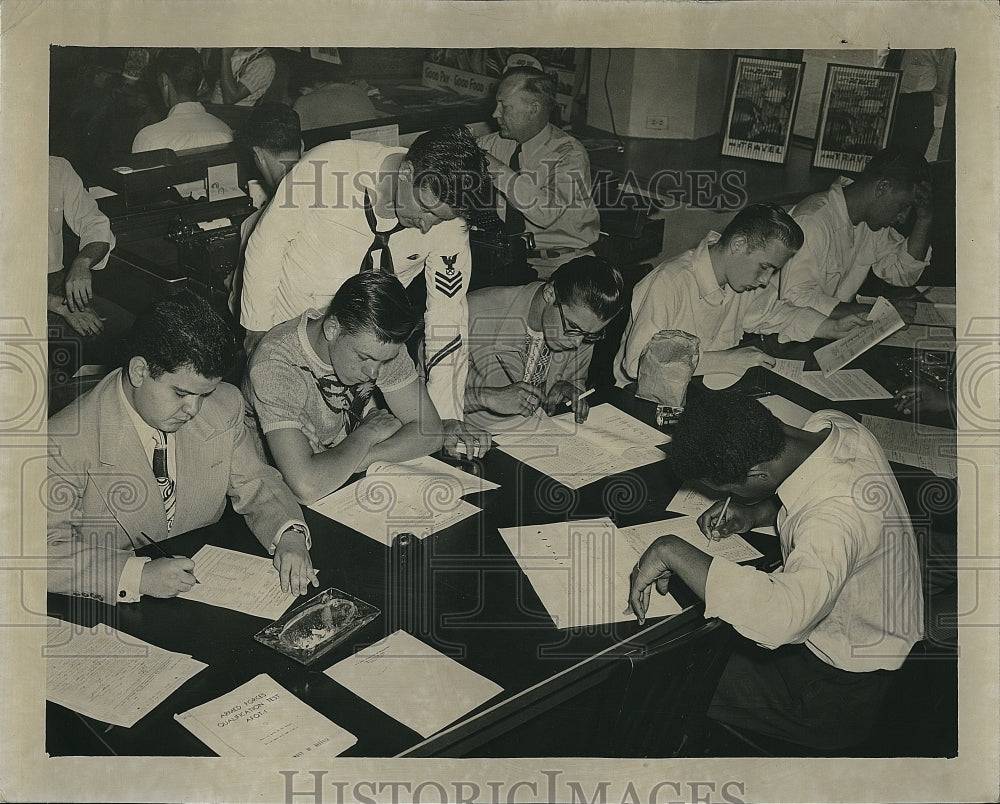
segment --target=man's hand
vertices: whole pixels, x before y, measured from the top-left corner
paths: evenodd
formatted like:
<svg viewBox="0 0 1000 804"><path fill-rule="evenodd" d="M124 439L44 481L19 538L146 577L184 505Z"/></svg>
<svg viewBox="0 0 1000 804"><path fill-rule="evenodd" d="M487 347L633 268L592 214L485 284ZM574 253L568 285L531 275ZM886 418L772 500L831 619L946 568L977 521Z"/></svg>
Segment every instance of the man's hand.
<svg viewBox="0 0 1000 804"><path fill-rule="evenodd" d="M290 528L283 533L274 553L273 564L278 571L281 590L299 595L306 594L310 583L317 587L319 583L306 546L305 534Z"/></svg>
<svg viewBox="0 0 1000 804"><path fill-rule="evenodd" d="M933 196L931 182L923 182L915 186L913 207L915 211L917 220L923 222L929 222L932 218L932 202Z"/></svg>
<svg viewBox="0 0 1000 804"><path fill-rule="evenodd" d="M492 438L489 433L477 427L456 419L446 419L442 421L444 432L444 452L451 457L460 457L464 456L473 459L483 457L492 445Z"/></svg>
<svg viewBox="0 0 1000 804"><path fill-rule="evenodd" d="M950 399L948 393L933 386L915 383L896 392L893 401L895 409L905 415L924 413L944 413L950 410Z"/></svg>
<svg viewBox="0 0 1000 804"><path fill-rule="evenodd" d="M913 323L916 314L917 306L916 300L910 299L899 299L890 301L892 305L903 320L905 324L909 325Z"/></svg>
<svg viewBox="0 0 1000 804"><path fill-rule="evenodd" d="M91 310L87 309L75 312L71 311L66 307L59 313L75 331L84 336L95 336L101 333L104 328L104 319Z"/></svg>
<svg viewBox="0 0 1000 804"><path fill-rule="evenodd" d="M369 438L373 444L381 443L391 437L402 427L402 423L388 411L378 409L374 409L367 414L354 432Z"/></svg>
<svg viewBox="0 0 1000 804"><path fill-rule="evenodd" d="M672 536L662 536L652 543L643 554L630 575L630 594L625 613L631 609L641 625L643 624L651 595L650 587L654 584L661 595L667 594L669 581L672 571L667 562L666 556L669 540L678 537Z"/></svg>
<svg viewBox="0 0 1000 804"><path fill-rule="evenodd" d="M837 319L827 317L816 331L815 336L823 339L836 340L850 334L855 330L862 327L870 326L871 323L864 314L852 313Z"/></svg>
<svg viewBox="0 0 1000 804"><path fill-rule="evenodd" d="M160 598L170 598L188 590L197 582L192 572L195 565L191 558L182 557L178 558L159 558L146 563L143 568L140 578L139 595L148 595Z"/></svg>
<svg viewBox="0 0 1000 804"><path fill-rule="evenodd" d="M559 412L559 408L566 402L570 404L575 415L576 424L583 423L589 415L589 403L587 399L580 397L584 390L566 381L557 381L549 390L544 403L544 411L551 416Z"/></svg>
<svg viewBox="0 0 1000 804"><path fill-rule="evenodd" d="M81 312L88 308L93 296L92 289L92 273L89 260L77 257L72 263L67 272L65 283L65 296L68 309L72 312Z"/></svg>
<svg viewBox="0 0 1000 804"><path fill-rule="evenodd" d="M524 382L518 382L507 386L484 389L487 406L490 411L504 415L512 415L519 414L526 417L533 416L541 401L539 391L536 387Z"/></svg>
<svg viewBox="0 0 1000 804"><path fill-rule="evenodd" d="M724 501L718 501L700 515L697 521L702 533L710 540L718 540L736 534L745 533L752 529L756 523L755 513L750 507L731 501L727 508ZM726 508L725 517L721 518L722 510Z"/></svg>
<svg viewBox="0 0 1000 804"><path fill-rule="evenodd" d="M716 353L720 361L720 366L728 373L741 376L749 369L756 366L773 367L775 363L775 359L757 347L749 346L728 350L724 352Z"/></svg>

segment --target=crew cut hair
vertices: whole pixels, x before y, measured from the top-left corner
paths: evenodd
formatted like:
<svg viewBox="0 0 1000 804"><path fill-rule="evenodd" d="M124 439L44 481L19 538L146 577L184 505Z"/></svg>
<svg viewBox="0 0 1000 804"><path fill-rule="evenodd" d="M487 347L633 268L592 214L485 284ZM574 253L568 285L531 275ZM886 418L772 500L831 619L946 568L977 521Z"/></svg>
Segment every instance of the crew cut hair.
<svg viewBox="0 0 1000 804"><path fill-rule="evenodd" d="M212 379L223 377L231 366L235 356L235 339L231 328L206 300L186 290L154 303L139 314L120 346L122 365L125 370L133 357L140 356L146 360L152 377L156 379L166 373L172 373L180 369L189 368L202 377Z"/></svg>
<svg viewBox="0 0 1000 804"><path fill-rule="evenodd" d="M279 154L293 152L298 155L301 143L300 117L291 107L277 102L263 102L254 107L245 125L236 132L235 138L238 143L248 148L259 147L273 154Z"/></svg>
<svg viewBox="0 0 1000 804"><path fill-rule="evenodd" d="M155 75L166 74L178 94L192 99L196 97L204 76L204 70L200 54L192 48L166 48L157 55L155 62Z"/></svg>
<svg viewBox="0 0 1000 804"><path fill-rule="evenodd" d="M875 183L881 180L888 180L896 189L911 190L915 185L931 181L931 171L924 156L914 149L891 146L874 155L861 173L860 180L869 183Z"/></svg>
<svg viewBox="0 0 1000 804"><path fill-rule="evenodd" d="M528 66L517 66L509 69L501 77L502 82L520 79L519 88L540 103L544 117L548 118L552 110L556 105L557 84L555 79L547 73L534 67Z"/></svg>
<svg viewBox="0 0 1000 804"><path fill-rule="evenodd" d="M743 484L753 466L775 459L784 451L786 440L782 423L758 401L738 392L707 392L690 402L678 419L668 451L670 463L677 477L686 481L706 480L716 485Z"/></svg>
<svg viewBox="0 0 1000 804"><path fill-rule="evenodd" d="M401 344L408 340L420 323L420 314L409 301L404 287L394 275L373 271L367 271L350 277L339 288L329 306L326 316L335 318L344 333L352 335L371 331L381 343Z"/></svg>
<svg viewBox="0 0 1000 804"><path fill-rule="evenodd" d="M487 159L471 132L464 126L449 126L428 131L418 137L410 146L404 158L412 165L415 185L427 189L440 201L461 215L481 205L482 199L489 196L485 191L491 186L487 170Z"/></svg>
<svg viewBox="0 0 1000 804"><path fill-rule="evenodd" d="M719 244L728 247L734 238L741 236L746 239L748 252L759 251L767 248L767 243L775 239L794 252L799 250L804 242L804 234L799 226L784 208L774 203L760 203L750 205L739 211L726 227L721 236Z"/></svg>
<svg viewBox="0 0 1000 804"><path fill-rule="evenodd" d="M569 261L558 268L553 274L550 280L560 303L565 304L584 305L602 320L608 320L622 310L623 280L620 271L601 258L594 256L581 256Z"/></svg>

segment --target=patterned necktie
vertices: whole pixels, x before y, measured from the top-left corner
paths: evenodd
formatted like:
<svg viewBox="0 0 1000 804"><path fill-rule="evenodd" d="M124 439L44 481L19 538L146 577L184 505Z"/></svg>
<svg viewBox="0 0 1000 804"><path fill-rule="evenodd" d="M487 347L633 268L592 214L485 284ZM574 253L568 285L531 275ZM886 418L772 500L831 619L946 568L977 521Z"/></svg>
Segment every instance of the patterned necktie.
<svg viewBox="0 0 1000 804"><path fill-rule="evenodd" d="M504 227L507 234L512 235L516 235L525 232L525 219L522 213L513 207L508 199L505 216ZM518 143L509 161L509 167L516 172L520 172L520 162L521 144Z"/></svg>
<svg viewBox="0 0 1000 804"><path fill-rule="evenodd" d="M159 430L155 430L155 444L153 452L152 469L162 496L167 524L167 533L171 530L176 507L175 484L169 473L167 461L167 455L166 434Z"/></svg>
<svg viewBox="0 0 1000 804"><path fill-rule="evenodd" d="M391 253L388 247L388 242L391 235L405 228L402 223L398 223L393 229L386 231L378 231L376 227L376 219L371 202L368 190L365 189L364 208L367 223L374 236L374 240L366 252L361 264L360 272L374 271L373 252L377 250L381 251L380 262L380 272L394 274L394 267Z"/></svg>

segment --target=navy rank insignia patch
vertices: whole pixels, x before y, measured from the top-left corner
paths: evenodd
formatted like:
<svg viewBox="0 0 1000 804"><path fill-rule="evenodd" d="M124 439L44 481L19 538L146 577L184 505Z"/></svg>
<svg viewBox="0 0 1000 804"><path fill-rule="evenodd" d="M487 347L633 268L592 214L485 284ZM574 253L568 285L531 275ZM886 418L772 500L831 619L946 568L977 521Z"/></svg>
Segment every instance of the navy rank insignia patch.
<svg viewBox="0 0 1000 804"><path fill-rule="evenodd" d="M446 267L445 270L436 270L434 276L435 285L438 291L452 299L462 288L462 274L456 270L455 264L457 261L458 253L449 257L442 255L441 258Z"/></svg>

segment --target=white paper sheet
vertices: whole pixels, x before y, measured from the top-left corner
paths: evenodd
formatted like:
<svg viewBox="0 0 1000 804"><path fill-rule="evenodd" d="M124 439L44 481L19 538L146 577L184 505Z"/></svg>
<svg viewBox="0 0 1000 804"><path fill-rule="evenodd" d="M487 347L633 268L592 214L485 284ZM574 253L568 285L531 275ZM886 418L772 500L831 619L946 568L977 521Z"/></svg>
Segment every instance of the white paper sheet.
<svg viewBox="0 0 1000 804"><path fill-rule="evenodd" d="M678 491L665 510L671 512L683 514L696 519L718 500L707 496L688 485L684 485ZM754 528L755 532L776 536L776 532L774 526L759 528Z"/></svg>
<svg viewBox="0 0 1000 804"><path fill-rule="evenodd" d="M941 351L956 352L956 335L954 329L921 325L912 325L906 329L895 332L881 342L883 346L889 346L932 351Z"/></svg>
<svg viewBox="0 0 1000 804"><path fill-rule="evenodd" d="M221 757L245 757L275 759L315 756L337 756L357 742L356 737L313 709L265 674L261 674L229 693L173 717Z"/></svg>
<svg viewBox="0 0 1000 804"><path fill-rule="evenodd" d="M352 140L361 140L379 143L388 147L399 147L399 125L394 123L386 125L353 130L349 133Z"/></svg>
<svg viewBox="0 0 1000 804"><path fill-rule="evenodd" d="M619 530L637 549L641 545L643 550L660 536L672 533L703 552L714 557L719 557L735 562L751 561L763 555L739 535L732 535L716 541L707 539L702 533L694 516L682 516L675 518L623 528Z"/></svg>
<svg viewBox="0 0 1000 804"><path fill-rule="evenodd" d="M862 423L875 437L890 461L924 469L944 478L957 478L956 431L945 428L934 427L918 423L863 414Z"/></svg>
<svg viewBox="0 0 1000 804"><path fill-rule="evenodd" d="M954 305L943 305L939 306L935 304L917 303L916 307L916 311L913 323L919 325L925 325L947 327L955 328L956 324L956 314Z"/></svg>
<svg viewBox="0 0 1000 804"><path fill-rule="evenodd" d="M956 305L956 288L949 286L931 286L933 287L918 288L925 298L936 306L942 306L949 305L953 307Z"/></svg>
<svg viewBox="0 0 1000 804"><path fill-rule="evenodd" d="M784 423L790 426L800 428L813 413L807 409L802 407L779 395L768 395L757 400L762 404Z"/></svg>
<svg viewBox="0 0 1000 804"><path fill-rule="evenodd" d="M629 576L645 547L625 538L608 518L506 528L499 531L557 628L584 628L632 620L634 615L622 612L629 597ZM681 609L672 596L654 595L647 617L660 617L679 613Z"/></svg>
<svg viewBox="0 0 1000 804"><path fill-rule="evenodd" d="M47 699L87 716L107 723L130 728L188 680L207 666L189 656L165 650L102 624L89 629L50 619L45 658Z"/></svg>
<svg viewBox="0 0 1000 804"><path fill-rule="evenodd" d="M391 475L403 477L438 476L444 478L453 478L459 482L462 496L469 494L499 489L501 485L465 471L429 456L425 456L398 463L379 462L372 464L366 472L367 476L378 475Z"/></svg>
<svg viewBox="0 0 1000 804"><path fill-rule="evenodd" d="M829 376L824 376L822 372L803 372L804 362L779 358L771 371L804 387L832 401L845 401L875 399L891 399L892 395L863 369L848 369L839 371Z"/></svg>
<svg viewBox="0 0 1000 804"><path fill-rule="evenodd" d="M279 575L271 559L230 550L211 545L205 545L191 559L196 563L193 572L199 583L179 597L229 609L270 620L277 619L297 598L296 594L281 592Z"/></svg>
<svg viewBox="0 0 1000 804"><path fill-rule="evenodd" d="M903 327L904 323L893 306L880 296L869 313L868 318L872 323L868 326L856 329L852 333L817 350L814 354L824 375L829 376L884 339L892 333Z"/></svg>
<svg viewBox="0 0 1000 804"><path fill-rule="evenodd" d="M404 631L397 631L384 639L325 670L325 674L371 704L423 736L428 737L501 692L502 687L453 660Z"/></svg>

